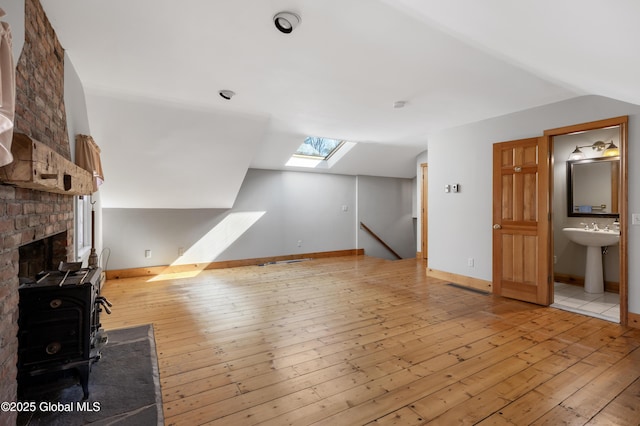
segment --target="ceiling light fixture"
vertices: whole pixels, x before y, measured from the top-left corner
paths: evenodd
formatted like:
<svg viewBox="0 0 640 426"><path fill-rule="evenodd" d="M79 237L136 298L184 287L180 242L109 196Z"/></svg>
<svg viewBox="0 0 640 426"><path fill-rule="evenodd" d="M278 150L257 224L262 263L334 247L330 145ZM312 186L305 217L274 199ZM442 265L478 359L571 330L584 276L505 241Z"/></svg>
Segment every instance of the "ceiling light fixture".
<svg viewBox="0 0 640 426"><path fill-rule="evenodd" d="M301 20L300 16L292 12L287 11L283 11L276 14L273 18L274 24L277 29L281 32L285 34L289 34L300 24Z"/></svg>
<svg viewBox="0 0 640 426"><path fill-rule="evenodd" d="M219 93L220 96L226 100L230 100L235 94L236 93L230 90L220 90Z"/></svg>
<svg viewBox="0 0 640 426"><path fill-rule="evenodd" d="M396 101L393 103L393 107L397 109L402 108L406 105L406 101Z"/></svg>

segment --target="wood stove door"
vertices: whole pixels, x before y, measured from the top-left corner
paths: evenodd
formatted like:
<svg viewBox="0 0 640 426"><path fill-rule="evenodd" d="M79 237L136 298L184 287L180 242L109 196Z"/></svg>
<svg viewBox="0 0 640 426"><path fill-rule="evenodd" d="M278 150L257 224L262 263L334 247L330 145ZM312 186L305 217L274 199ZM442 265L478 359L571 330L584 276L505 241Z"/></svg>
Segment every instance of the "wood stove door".
<svg viewBox="0 0 640 426"><path fill-rule="evenodd" d="M91 318L92 298L91 285L76 287L48 288L33 292L22 292L20 300L20 319L19 330L20 348L19 367L29 369L44 364L55 362L67 362L76 360L85 359L89 356L89 322Z"/></svg>

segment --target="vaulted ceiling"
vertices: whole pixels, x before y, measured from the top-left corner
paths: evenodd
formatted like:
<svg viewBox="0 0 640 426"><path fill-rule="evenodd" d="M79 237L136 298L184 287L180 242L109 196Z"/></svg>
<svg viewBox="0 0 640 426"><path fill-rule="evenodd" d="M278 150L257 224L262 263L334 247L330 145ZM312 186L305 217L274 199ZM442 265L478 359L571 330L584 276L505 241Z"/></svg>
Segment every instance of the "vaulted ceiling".
<svg viewBox="0 0 640 426"><path fill-rule="evenodd" d="M105 207L174 207L178 208L231 207L248 167L287 170L285 163L307 134L349 140L358 144L327 173L413 178L416 155L426 149L429 133L586 94L596 94L640 104L640 61L634 53L640 34L640 3L632 0L601 1L589 0L321 0L186 0L181 2L161 0L40 0L84 86L92 135L102 148L107 178L101 191ZM291 34L282 34L273 26L273 14L285 10L299 14L302 22ZM217 95L221 88L237 93L230 101ZM405 108L393 108L395 101L406 101Z"/></svg>

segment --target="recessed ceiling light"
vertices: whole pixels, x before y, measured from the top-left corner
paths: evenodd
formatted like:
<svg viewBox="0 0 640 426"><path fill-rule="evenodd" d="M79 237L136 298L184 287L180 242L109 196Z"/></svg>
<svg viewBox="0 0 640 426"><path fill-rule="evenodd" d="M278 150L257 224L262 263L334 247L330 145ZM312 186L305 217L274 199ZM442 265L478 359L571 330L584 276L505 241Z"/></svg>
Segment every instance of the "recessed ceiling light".
<svg viewBox="0 0 640 426"><path fill-rule="evenodd" d="M284 11L276 14L273 18L274 24L277 29L281 32L285 34L289 34L300 24L301 20L300 16L292 12Z"/></svg>
<svg viewBox="0 0 640 426"><path fill-rule="evenodd" d="M223 98L227 100L230 100L235 94L236 93L230 90L220 90L219 93L219 95Z"/></svg>
<svg viewBox="0 0 640 426"><path fill-rule="evenodd" d="M406 104L408 102L404 101L396 101L393 103L393 107L397 109L399 108L403 108Z"/></svg>

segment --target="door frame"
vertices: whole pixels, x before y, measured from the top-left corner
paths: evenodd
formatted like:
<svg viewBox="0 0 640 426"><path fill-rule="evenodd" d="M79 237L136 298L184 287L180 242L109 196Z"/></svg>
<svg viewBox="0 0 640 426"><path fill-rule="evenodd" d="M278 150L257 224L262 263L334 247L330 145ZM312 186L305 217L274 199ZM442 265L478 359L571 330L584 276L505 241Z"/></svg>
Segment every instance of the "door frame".
<svg viewBox="0 0 640 426"><path fill-rule="evenodd" d="M421 260L428 261L428 163L422 163L421 165L421 256Z"/></svg>
<svg viewBox="0 0 640 426"><path fill-rule="evenodd" d="M627 158L628 116L621 116L612 118L557 128L544 131L544 137L548 139L549 153L553 154L553 137L614 126L620 126L620 209L619 213L620 231L620 248L619 265L620 281L619 285L620 305L620 325L628 325L628 225L628 162ZM553 155L551 155L551 163L549 171L549 195L553 194ZM550 227L550 243L553 244L553 227ZM553 277L553 262L549 260L551 273ZM553 210L552 202L549 211Z"/></svg>

